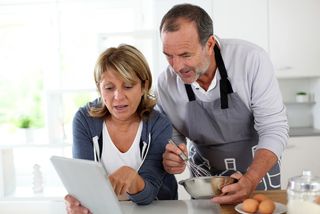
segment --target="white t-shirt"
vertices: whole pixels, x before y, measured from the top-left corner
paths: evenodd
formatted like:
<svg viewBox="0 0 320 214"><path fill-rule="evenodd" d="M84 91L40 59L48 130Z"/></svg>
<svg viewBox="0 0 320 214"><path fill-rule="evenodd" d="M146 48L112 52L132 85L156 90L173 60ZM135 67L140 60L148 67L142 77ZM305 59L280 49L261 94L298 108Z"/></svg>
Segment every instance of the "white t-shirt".
<svg viewBox="0 0 320 214"><path fill-rule="evenodd" d="M143 122L141 121L138 128L135 138L129 150L123 153L116 147L112 141L105 123L103 123L103 132L102 130L103 138L103 149L101 159L105 167L108 174L111 174L122 166L128 166L138 171L139 168L142 162L142 158L141 158L139 145L141 137Z"/></svg>

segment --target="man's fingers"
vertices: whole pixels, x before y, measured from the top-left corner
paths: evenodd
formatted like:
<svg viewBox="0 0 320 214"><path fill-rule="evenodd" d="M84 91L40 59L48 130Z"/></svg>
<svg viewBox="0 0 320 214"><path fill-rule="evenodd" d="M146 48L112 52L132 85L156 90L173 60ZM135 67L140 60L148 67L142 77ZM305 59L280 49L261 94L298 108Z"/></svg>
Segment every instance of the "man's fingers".
<svg viewBox="0 0 320 214"><path fill-rule="evenodd" d="M240 171L236 171L238 172L233 173L230 177L234 178L238 180L240 180L240 179L243 175Z"/></svg>
<svg viewBox="0 0 320 214"><path fill-rule="evenodd" d="M172 152L168 152L166 151L163 155L163 161L164 161L170 166L178 166L183 164L184 162L181 157L177 154Z"/></svg>

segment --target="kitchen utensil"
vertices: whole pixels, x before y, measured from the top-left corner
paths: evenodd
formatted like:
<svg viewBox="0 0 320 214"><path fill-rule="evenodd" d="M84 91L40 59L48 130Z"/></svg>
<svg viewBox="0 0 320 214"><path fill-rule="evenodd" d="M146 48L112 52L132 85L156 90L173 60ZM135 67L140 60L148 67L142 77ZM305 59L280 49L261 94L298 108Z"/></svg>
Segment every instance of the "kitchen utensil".
<svg viewBox="0 0 320 214"><path fill-rule="evenodd" d="M211 198L214 196L219 195L221 194L221 190L224 186L237 182L237 180L228 176L207 176L205 177L195 177L179 181L180 185L184 186L185 190L193 197L191 198L200 199L206 199Z"/></svg>
<svg viewBox="0 0 320 214"><path fill-rule="evenodd" d="M197 177L206 176L211 176L211 173L203 168L199 166L192 161L190 161L190 160L176 144L173 140L169 139L169 141L168 142L176 147L180 150L180 154L179 155L182 160L184 160L193 175L193 176Z"/></svg>
<svg viewBox="0 0 320 214"><path fill-rule="evenodd" d="M299 214L304 212L307 210L309 214L320 213L320 177L312 175L311 171L302 171L302 175L293 177L289 179L287 190L288 200L288 213L293 214Z"/></svg>

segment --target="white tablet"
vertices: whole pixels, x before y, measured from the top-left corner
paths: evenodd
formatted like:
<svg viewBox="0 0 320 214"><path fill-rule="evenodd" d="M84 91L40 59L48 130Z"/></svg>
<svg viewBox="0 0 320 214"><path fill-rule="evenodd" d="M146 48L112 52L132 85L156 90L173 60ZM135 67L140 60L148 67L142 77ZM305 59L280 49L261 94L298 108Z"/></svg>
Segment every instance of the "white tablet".
<svg viewBox="0 0 320 214"><path fill-rule="evenodd" d="M69 194L75 197L80 201L82 205L88 208L92 213L97 214L104 214L108 213L119 214L123 214L117 197L114 192L110 182L103 167L100 163L88 160L76 159L69 158L56 156L52 156L50 159L62 182L64 186Z"/></svg>

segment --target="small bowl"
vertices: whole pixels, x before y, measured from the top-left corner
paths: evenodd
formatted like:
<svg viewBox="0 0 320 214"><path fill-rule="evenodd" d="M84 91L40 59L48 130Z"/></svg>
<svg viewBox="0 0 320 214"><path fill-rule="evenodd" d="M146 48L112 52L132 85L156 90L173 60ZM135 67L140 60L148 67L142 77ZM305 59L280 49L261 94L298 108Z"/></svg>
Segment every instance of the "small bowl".
<svg viewBox="0 0 320 214"><path fill-rule="evenodd" d="M195 177L179 181L180 185L184 186L185 190L190 194L192 198L199 199L206 199L211 198L214 196L221 194L221 189L225 186L236 182L237 180L228 176L208 176L204 177Z"/></svg>

